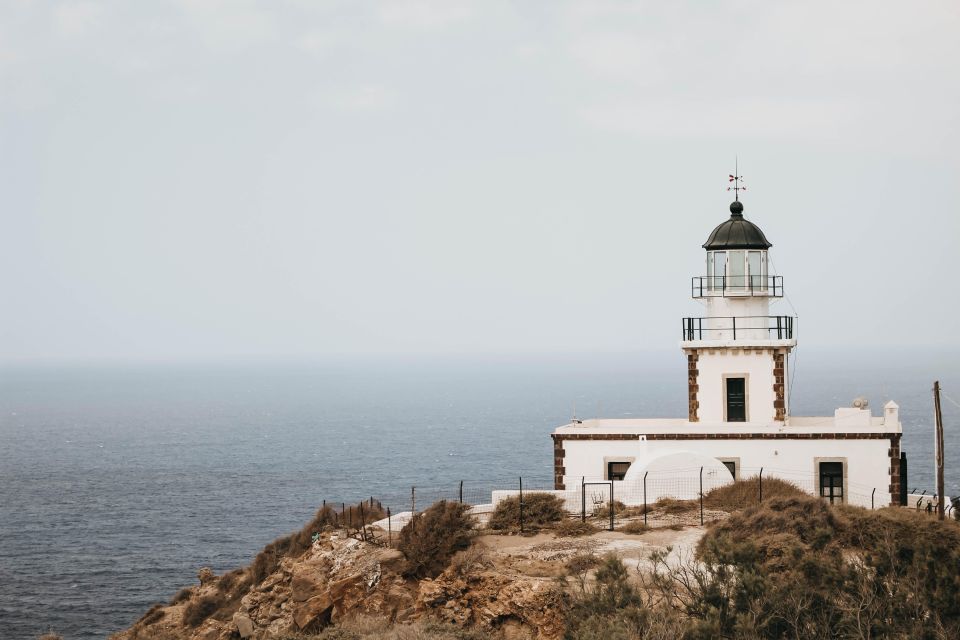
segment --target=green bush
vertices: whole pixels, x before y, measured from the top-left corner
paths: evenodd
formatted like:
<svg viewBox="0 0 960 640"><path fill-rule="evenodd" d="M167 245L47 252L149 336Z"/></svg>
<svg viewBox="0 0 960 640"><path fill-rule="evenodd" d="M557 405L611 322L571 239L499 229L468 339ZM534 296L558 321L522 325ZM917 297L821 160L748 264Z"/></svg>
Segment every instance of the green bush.
<svg viewBox="0 0 960 640"><path fill-rule="evenodd" d="M533 530L540 527L553 524L565 518L564 501L552 494L539 492L524 493L523 500L523 521L524 527ZM518 495L499 501L487 525L494 530L503 530L519 528L520 524L520 502Z"/></svg>
<svg viewBox="0 0 960 640"><path fill-rule="evenodd" d="M474 523L468 512L470 506L454 502L441 501L434 504L423 512L415 515L400 531L398 547L406 559L404 574L414 578L435 577L446 569L455 553L469 547Z"/></svg>

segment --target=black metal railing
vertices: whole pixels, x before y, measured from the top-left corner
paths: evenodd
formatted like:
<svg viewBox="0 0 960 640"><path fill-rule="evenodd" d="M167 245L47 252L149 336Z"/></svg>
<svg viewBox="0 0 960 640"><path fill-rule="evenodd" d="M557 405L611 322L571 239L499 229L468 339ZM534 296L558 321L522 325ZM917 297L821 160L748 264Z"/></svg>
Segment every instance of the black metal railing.
<svg viewBox="0 0 960 640"><path fill-rule="evenodd" d="M717 340L724 339L740 340L764 338L769 339L789 340L793 339L794 318L790 316L741 316L737 317L683 317L683 340L687 341L700 340Z"/></svg>
<svg viewBox="0 0 960 640"><path fill-rule="evenodd" d="M744 275L742 276L696 276L691 279L691 290L693 298L737 296L783 297L783 276L762 276Z"/></svg>

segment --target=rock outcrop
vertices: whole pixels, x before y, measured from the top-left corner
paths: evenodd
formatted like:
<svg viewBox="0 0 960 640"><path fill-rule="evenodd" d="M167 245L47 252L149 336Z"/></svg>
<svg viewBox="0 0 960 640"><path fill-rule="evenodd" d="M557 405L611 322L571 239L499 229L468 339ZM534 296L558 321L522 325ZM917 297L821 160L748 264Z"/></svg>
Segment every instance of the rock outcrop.
<svg viewBox="0 0 960 640"><path fill-rule="evenodd" d="M450 569L435 579L413 580L402 576L403 557L400 551L327 531L300 558L282 558L275 571L253 586L250 571L232 573L217 578L202 570L200 586L184 592L180 601L154 608L131 628L114 635L112 640L145 640L154 636L192 640L233 640L237 638L263 640L298 633L312 633L354 615L372 616L398 623L427 619L453 623L460 627L488 630L513 630L506 636L555 640L562 637L568 600L553 578L505 571L489 561L464 574L462 565L458 570Z"/></svg>

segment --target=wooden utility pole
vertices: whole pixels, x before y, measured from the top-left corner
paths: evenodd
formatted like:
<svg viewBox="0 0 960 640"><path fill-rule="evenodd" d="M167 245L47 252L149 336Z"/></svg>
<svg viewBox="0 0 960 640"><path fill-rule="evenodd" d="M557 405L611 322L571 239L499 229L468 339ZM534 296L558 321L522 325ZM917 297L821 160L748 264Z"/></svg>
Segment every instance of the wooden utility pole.
<svg viewBox="0 0 960 640"><path fill-rule="evenodd" d="M936 471L937 493L938 497L937 506L938 519L943 521L945 512L944 477L944 445L942 420L940 398L940 388L939 381L935 381L933 389L935 416L936 438Z"/></svg>

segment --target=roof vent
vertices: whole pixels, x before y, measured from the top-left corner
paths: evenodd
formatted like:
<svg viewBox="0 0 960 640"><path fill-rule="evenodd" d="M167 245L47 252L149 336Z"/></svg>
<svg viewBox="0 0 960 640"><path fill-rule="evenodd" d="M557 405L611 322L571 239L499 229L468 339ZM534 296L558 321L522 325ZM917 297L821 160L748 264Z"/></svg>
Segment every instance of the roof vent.
<svg viewBox="0 0 960 640"><path fill-rule="evenodd" d="M852 403L852 407L859 409L866 409L868 406L868 401L865 397L861 396L854 399Z"/></svg>

